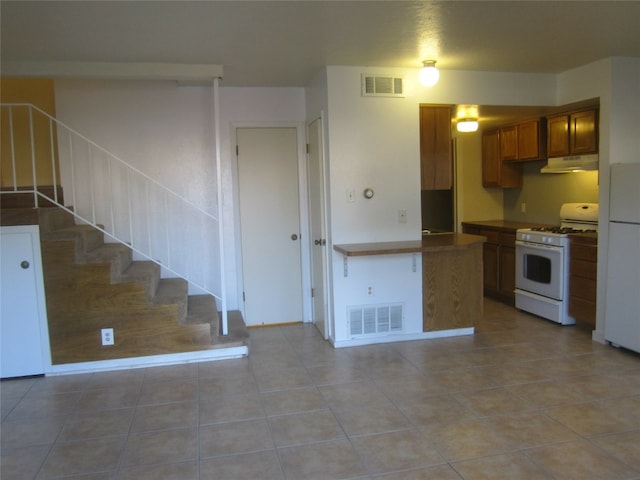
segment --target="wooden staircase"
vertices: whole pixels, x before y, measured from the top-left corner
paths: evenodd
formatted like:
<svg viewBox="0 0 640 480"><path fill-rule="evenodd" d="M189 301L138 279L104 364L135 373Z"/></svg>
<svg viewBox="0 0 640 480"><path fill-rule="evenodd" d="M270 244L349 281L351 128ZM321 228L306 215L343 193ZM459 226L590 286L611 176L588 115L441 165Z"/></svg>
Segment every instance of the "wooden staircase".
<svg viewBox="0 0 640 480"><path fill-rule="evenodd" d="M180 278L160 279L160 266L150 261L132 261L132 250L123 244L105 243L103 233L89 225L76 225L71 214L60 208L39 208L38 212L51 351L53 365L199 351L225 347L248 345L249 335L239 312L228 312L229 336L220 335L220 320L214 296L208 295L188 295L188 283ZM113 328L115 344L107 347L101 344L101 332L102 328Z"/></svg>

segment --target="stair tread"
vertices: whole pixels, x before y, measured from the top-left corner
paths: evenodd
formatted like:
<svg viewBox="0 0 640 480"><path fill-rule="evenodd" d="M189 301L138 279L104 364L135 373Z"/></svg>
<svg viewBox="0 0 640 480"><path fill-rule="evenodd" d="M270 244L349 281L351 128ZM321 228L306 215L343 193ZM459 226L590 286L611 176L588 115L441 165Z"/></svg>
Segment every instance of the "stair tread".
<svg viewBox="0 0 640 480"><path fill-rule="evenodd" d="M228 336L224 336L220 334L216 336L213 341L214 348L231 347L244 345L249 346L250 340L250 335L240 311L227 311Z"/></svg>

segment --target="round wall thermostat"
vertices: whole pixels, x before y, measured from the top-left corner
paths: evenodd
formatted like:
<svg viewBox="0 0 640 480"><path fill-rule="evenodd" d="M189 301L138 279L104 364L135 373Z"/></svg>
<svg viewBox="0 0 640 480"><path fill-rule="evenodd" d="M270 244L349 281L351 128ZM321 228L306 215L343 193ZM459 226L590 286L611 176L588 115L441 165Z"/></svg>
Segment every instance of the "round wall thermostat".
<svg viewBox="0 0 640 480"><path fill-rule="evenodd" d="M373 189L369 188L366 188L363 193L364 197L368 199L370 199L374 196L374 192Z"/></svg>

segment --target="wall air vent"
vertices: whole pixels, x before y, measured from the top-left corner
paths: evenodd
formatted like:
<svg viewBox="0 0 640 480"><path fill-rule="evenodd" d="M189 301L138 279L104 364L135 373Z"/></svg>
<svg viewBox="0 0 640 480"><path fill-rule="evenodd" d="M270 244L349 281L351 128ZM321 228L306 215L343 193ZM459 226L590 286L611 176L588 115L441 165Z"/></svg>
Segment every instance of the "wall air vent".
<svg viewBox="0 0 640 480"><path fill-rule="evenodd" d="M391 304L389 305L380 305L356 306L348 307L348 313L350 333L351 337L365 335L376 335L392 333L399 333L403 331L403 304Z"/></svg>
<svg viewBox="0 0 640 480"><path fill-rule="evenodd" d="M361 78L362 88L362 96L395 97L404 97L403 80L403 76L398 76L379 74L365 74L363 73Z"/></svg>

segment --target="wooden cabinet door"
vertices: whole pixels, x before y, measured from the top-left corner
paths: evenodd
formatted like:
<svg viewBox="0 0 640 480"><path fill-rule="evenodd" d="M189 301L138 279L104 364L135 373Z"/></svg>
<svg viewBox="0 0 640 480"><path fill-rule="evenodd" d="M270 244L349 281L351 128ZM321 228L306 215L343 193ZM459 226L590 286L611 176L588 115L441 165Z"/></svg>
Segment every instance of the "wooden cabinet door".
<svg viewBox="0 0 640 480"><path fill-rule="evenodd" d="M453 180L451 141L451 108L447 106L434 106L420 105L420 147L421 169L421 189L426 190L444 190L452 188Z"/></svg>
<svg viewBox="0 0 640 480"><path fill-rule="evenodd" d="M493 187L512 188L521 186L522 180L522 174L520 166L516 164L508 163L503 162L500 153L500 130L483 132L482 141L482 185L486 188Z"/></svg>
<svg viewBox="0 0 640 480"><path fill-rule="evenodd" d="M536 120L520 123L517 127L517 146L518 160L532 160L540 158L539 139L539 122Z"/></svg>
<svg viewBox="0 0 640 480"><path fill-rule="evenodd" d="M497 244L483 243L483 275L484 289L485 293L495 294L499 292L499 247Z"/></svg>
<svg viewBox="0 0 640 480"><path fill-rule="evenodd" d="M589 111L577 112L571 115L571 123L570 127L571 133L570 137L571 141L571 153L576 155L581 154L597 153L597 147L596 116L596 110L587 110Z"/></svg>
<svg viewBox="0 0 640 480"><path fill-rule="evenodd" d="M500 293L505 297L513 299L515 298L514 292L516 287L515 282L516 260L515 248L502 246L500 248Z"/></svg>
<svg viewBox="0 0 640 480"><path fill-rule="evenodd" d="M550 157L560 157L569 155L569 115L559 115L557 116L547 118L547 155Z"/></svg>
<svg viewBox="0 0 640 480"><path fill-rule="evenodd" d="M499 239L500 237L499 264L500 272L499 293L504 297L515 302L515 296L514 291L516 287L515 283L516 279L516 264L515 241L515 233L504 232L500 232Z"/></svg>
<svg viewBox="0 0 640 480"><path fill-rule="evenodd" d="M569 286L569 314L575 318L578 324L583 324L593 329L595 328L596 318L597 284L597 239L593 238L572 237L570 247Z"/></svg>
<svg viewBox="0 0 640 480"><path fill-rule="evenodd" d="M512 161L518 159L518 130L516 125L512 126L500 128L500 153L503 161Z"/></svg>
<svg viewBox="0 0 640 480"><path fill-rule="evenodd" d="M502 161L500 155L500 139L499 130L483 132L482 139L482 183L484 187L500 187L500 169Z"/></svg>

